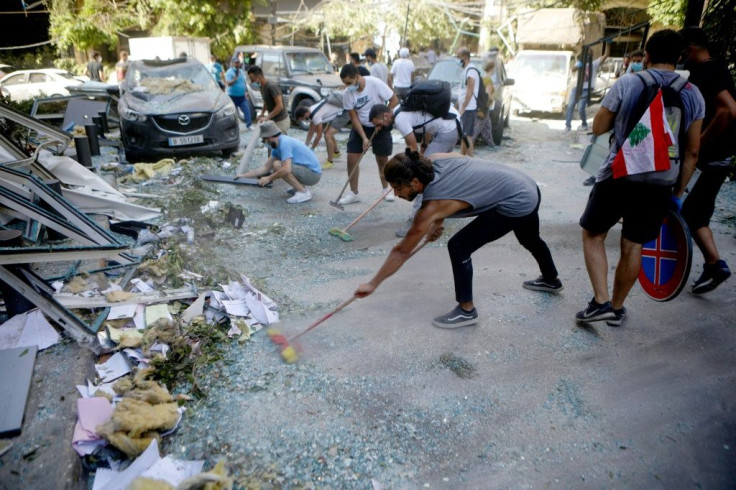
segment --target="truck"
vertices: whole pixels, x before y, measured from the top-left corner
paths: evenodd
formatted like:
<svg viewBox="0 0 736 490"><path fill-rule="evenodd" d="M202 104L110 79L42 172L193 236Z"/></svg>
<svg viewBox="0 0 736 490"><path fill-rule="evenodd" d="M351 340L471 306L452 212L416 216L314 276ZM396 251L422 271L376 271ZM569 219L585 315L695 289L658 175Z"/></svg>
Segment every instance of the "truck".
<svg viewBox="0 0 736 490"><path fill-rule="evenodd" d="M129 38L130 60L153 59L157 57L162 60L179 58L181 53L186 53L187 57L194 58L206 65L210 62L209 58L210 54L210 38L204 37L166 36L164 37L153 37Z"/></svg>
<svg viewBox="0 0 736 490"><path fill-rule="evenodd" d="M520 14L517 18L516 43L518 50L509 66L510 77L515 79L512 107L513 112L531 112L562 113L566 111L569 91L575 89L577 76L573 69L578 55L584 45L598 40L604 36L605 24L605 15L599 12L583 13L572 8L545 8ZM599 52L593 56L600 56Z"/></svg>

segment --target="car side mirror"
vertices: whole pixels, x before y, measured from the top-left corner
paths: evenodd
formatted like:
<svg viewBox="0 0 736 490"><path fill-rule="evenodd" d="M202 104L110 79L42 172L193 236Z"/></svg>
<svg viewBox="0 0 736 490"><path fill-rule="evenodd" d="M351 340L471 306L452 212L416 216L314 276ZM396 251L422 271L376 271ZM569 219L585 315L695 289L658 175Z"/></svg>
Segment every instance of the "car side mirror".
<svg viewBox="0 0 736 490"><path fill-rule="evenodd" d="M513 79L506 79L504 82L504 86L510 86L515 85L515 80Z"/></svg>
<svg viewBox="0 0 736 490"><path fill-rule="evenodd" d="M116 85L112 86L110 86L106 87L106 91L108 95L119 97L120 97L121 91L120 87Z"/></svg>

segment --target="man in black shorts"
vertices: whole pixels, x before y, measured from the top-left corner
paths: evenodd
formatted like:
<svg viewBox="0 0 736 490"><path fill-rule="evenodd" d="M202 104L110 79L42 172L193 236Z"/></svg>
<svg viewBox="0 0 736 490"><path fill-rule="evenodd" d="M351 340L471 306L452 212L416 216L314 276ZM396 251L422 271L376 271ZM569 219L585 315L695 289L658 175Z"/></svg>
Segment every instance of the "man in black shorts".
<svg viewBox="0 0 736 490"><path fill-rule="evenodd" d="M637 279L641 265L642 245L656 238L673 194L673 186L677 180L677 166L670 172L650 172L632 176L641 179L613 178L612 164L622 142L629 140L626 129L628 117L637 109L644 84L636 75L619 78L604 98L593 122L593 133L599 135L613 129L617 136L611 146L611 151L600 170L581 219L583 248L586 266L595 295L586 309L576 313L576 322L583 323L605 320L609 326L621 326L627 314L624 301ZM679 168L681 177L674 194L678 202L697 162L704 107L703 99L695 85L687 83L679 93L682 103L683 111L680 122L685 130L684 141L676 141L677 147L684 146L684 160ZM648 71L659 86L669 85L680 76L673 72L685 41L673 30L664 30L656 33L649 39L645 48ZM614 279L612 300L609 300L607 275L608 265L605 248L605 239L609 230L621 217L623 221L620 245L621 251Z"/></svg>
<svg viewBox="0 0 736 490"><path fill-rule="evenodd" d="M358 192L359 170L355 168L359 163L361 154L371 147L376 159L379 171L379 176L384 192L389 191L385 198L388 201L394 201L395 197L384 177L383 170L392 152L392 140L389 127L382 128L373 135L375 128L369 117L371 109L375 104L383 104L388 100L388 107L392 109L398 104L398 99L391 88L380 80L374 77L364 77L360 75L356 66L352 64L346 64L341 69L340 76L346 88L343 94L343 107L349 114L352 126L347 146L347 169L350 176L350 189L338 202L343 205L359 202Z"/></svg>
<svg viewBox="0 0 736 490"><path fill-rule="evenodd" d="M722 185L732 168L732 159L736 152L736 88L726 65L723 61L711 57L708 41L704 31L697 27L688 27L680 31L688 44L683 54L685 58L684 66L690 73L689 80L699 88L704 98L706 106L698 167L702 173L683 205L682 214L705 260L703 272L690 289L693 294L702 294L713 290L730 276L731 272L725 261L721 259L709 224L715 209L715 199Z"/></svg>

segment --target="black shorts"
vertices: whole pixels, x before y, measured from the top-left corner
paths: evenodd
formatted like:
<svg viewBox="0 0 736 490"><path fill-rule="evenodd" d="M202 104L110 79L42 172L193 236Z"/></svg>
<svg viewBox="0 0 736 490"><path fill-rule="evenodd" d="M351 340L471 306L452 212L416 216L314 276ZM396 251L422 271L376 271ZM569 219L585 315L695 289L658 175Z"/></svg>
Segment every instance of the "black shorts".
<svg viewBox="0 0 736 490"><path fill-rule="evenodd" d="M730 170L730 167L707 167L702 169L702 172L698 180L685 200L683 204L681 215L686 222L691 232L709 225L711 219L715 209L715 203L717 195Z"/></svg>
<svg viewBox="0 0 736 490"><path fill-rule="evenodd" d="M472 137L475 129L475 122L477 114L477 110L468 110L464 111L461 117L461 120L463 132L463 136Z"/></svg>
<svg viewBox="0 0 736 490"><path fill-rule="evenodd" d="M392 153L392 148L393 144L390 129L384 126L376 135L372 140L371 147L374 155L379 156L390 156ZM351 129L350 135L347 145L347 153L363 153L363 140L355 129ZM370 139L375 129L374 127L369 127L363 126L366 137Z"/></svg>
<svg viewBox="0 0 736 490"><path fill-rule="evenodd" d="M660 186L610 178L603 181L596 183L591 191L586 208L580 220L581 227L594 234L605 233L617 223L619 219L623 218L622 236L635 243L642 244L649 242L657 237L666 212L669 206L673 188L669 186Z"/></svg>

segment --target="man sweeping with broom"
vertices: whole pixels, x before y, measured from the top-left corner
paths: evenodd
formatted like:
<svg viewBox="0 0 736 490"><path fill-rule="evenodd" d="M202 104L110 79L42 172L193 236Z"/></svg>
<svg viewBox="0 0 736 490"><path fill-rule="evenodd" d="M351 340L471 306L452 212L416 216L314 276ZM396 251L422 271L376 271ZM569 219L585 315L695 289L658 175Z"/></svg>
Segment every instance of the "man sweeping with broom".
<svg viewBox="0 0 736 490"><path fill-rule="evenodd" d="M538 279L525 281L522 286L527 289L557 293L563 289L549 249L539 234L539 210L541 195L535 181L520 171L499 164L454 153L435 154L428 158L421 158L417 152L407 149L406 153L395 155L385 166L385 177L398 197L410 201L423 193L423 202L405 238L395 246L382 266L370 282L361 284L355 292L355 297L365 297L373 293L382 282L396 272L410 256L425 235L432 242L442 235L444 218L476 217L449 240L448 246L453 272L457 305L452 311L433 319L433 325L440 328L458 328L478 323L478 313L473 303L471 255L482 246L498 239L513 231L520 244L531 252L538 264L542 274Z"/></svg>

